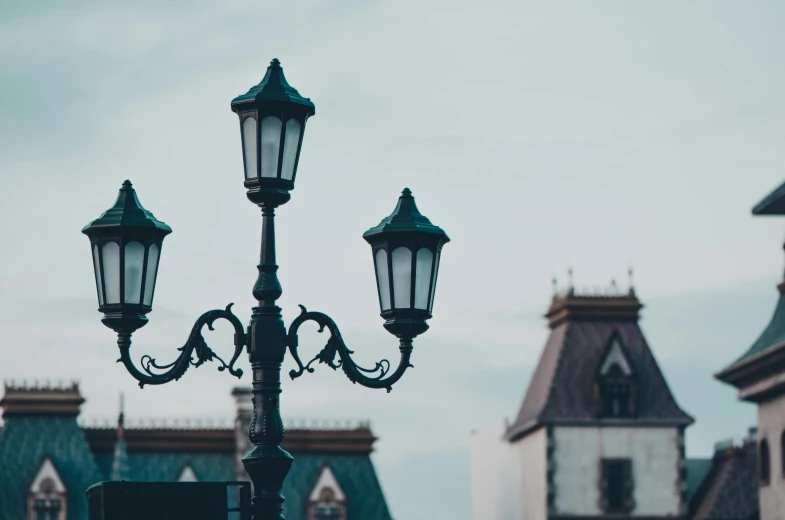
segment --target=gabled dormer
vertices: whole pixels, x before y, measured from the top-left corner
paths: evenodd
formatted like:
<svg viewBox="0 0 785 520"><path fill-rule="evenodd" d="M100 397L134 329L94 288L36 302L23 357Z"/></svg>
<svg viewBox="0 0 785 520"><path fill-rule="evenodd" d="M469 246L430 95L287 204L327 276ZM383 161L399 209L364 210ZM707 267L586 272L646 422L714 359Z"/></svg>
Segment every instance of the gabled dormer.
<svg viewBox="0 0 785 520"><path fill-rule="evenodd" d="M33 480L28 489L27 520L66 520L67 503L66 488L60 475L51 459L47 456L43 459Z"/></svg>
<svg viewBox="0 0 785 520"><path fill-rule="evenodd" d="M679 407L669 388L639 325L639 312L642 306L634 291L595 295L578 293L571 287L567 292L555 294L546 315L551 331L515 421L507 432L507 440L516 441L543 426L571 425L576 426L602 426L612 422L614 426L631 426L686 427L694 420Z"/></svg>
<svg viewBox="0 0 785 520"><path fill-rule="evenodd" d="M598 418L631 418L636 416L636 406L637 388L635 376L629 356L618 332L614 331L601 358L595 377L594 389L595 409Z"/></svg>
<svg viewBox="0 0 785 520"><path fill-rule="evenodd" d="M177 479L178 482L198 482L199 480L195 472L190 464L186 463L182 468Z"/></svg>
<svg viewBox="0 0 785 520"><path fill-rule="evenodd" d="M308 520L346 520L346 497L334 474L328 465L324 465L320 474L309 496L308 513Z"/></svg>

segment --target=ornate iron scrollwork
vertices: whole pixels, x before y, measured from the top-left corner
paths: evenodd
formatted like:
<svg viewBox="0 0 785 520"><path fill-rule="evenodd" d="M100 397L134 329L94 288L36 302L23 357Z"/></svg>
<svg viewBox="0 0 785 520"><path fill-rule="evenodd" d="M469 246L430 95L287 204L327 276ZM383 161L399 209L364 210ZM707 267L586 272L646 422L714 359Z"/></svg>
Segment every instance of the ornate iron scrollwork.
<svg viewBox="0 0 785 520"><path fill-rule="evenodd" d="M328 315L318 312L309 312L304 306L300 305L301 313L291 324L287 336L287 345L291 354L299 368L288 373L293 380L306 372L312 373L315 369L310 366L315 362L324 363L334 370L340 368L351 381L370 388L386 388L389 393L393 384L401 378L406 369L414 366L409 363L413 348L412 339L401 338L400 345L401 358L398 366L394 372L390 374L391 364L387 359L383 359L375 364L374 368L365 368L356 364L350 355L355 352L348 349L336 324ZM330 336L324 348L304 366L298 354L298 328L307 321L315 321L319 326L318 332L322 333L326 327L330 331Z"/></svg>
<svg viewBox="0 0 785 520"><path fill-rule="evenodd" d="M222 365L218 367L219 371L227 370L231 375L240 378L244 372L240 369L235 369L234 364L239 357L246 342L246 336L242 323L231 311L231 302L224 310L218 309L206 312L199 317L193 327L185 344L178 349L181 353L176 360L168 364L162 365L157 364L155 359L149 355L142 356L141 361L142 367L141 371L135 366L130 356L131 333L118 333L118 345L122 356L117 361L122 362L133 377L138 380L141 388L145 385L157 385L180 379L190 366L198 367L207 361L217 360ZM231 323L235 330L235 336L234 340L235 350L233 356L228 364L208 346L202 334L202 327L207 326L209 330L214 330L213 325L217 319L225 319ZM196 359L192 358L195 353Z"/></svg>

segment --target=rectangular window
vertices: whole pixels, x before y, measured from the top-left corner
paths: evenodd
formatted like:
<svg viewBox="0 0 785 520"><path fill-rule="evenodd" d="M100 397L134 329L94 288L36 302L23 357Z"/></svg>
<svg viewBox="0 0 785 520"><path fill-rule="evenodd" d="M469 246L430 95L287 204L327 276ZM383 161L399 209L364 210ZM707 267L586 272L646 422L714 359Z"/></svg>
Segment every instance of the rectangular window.
<svg viewBox="0 0 785 520"><path fill-rule="evenodd" d="M35 520L58 520L61 507L61 501L58 499L36 499L34 502Z"/></svg>
<svg viewBox="0 0 785 520"><path fill-rule="evenodd" d="M601 470L601 494L603 510L607 513L631 512L634 507L633 493L634 489L632 477L632 461L629 459L603 459Z"/></svg>
<svg viewBox="0 0 785 520"><path fill-rule="evenodd" d="M341 520L341 512L338 507L326 506L317 506L315 513L315 520Z"/></svg>

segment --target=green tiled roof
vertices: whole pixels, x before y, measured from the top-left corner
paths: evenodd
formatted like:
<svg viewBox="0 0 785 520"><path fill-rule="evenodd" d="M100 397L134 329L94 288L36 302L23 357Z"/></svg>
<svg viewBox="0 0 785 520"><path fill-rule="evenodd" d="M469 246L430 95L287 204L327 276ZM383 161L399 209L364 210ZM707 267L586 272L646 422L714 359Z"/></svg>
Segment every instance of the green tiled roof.
<svg viewBox="0 0 785 520"><path fill-rule="evenodd" d="M236 481L234 470L235 460L233 454L217 453L201 453L179 452L177 453L129 453L127 457L129 480L138 481L176 481L185 465L189 464L200 481ZM113 453L102 453L96 457L104 479L108 481L113 463Z"/></svg>
<svg viewBox="0 0 785 520"><path fill-rule="evenodd" d="M347 497L347 520L392 520L370 456L363 454L329 454L293 453L295 460L284 484L283 493L286 499L284 506L286 520L306 520L308 497L321 473L323 466L328 465Z"/></svg>
<svg viewBox="0 0 785 520"><path fill-rule="evenodd" d="M26 516L26 505L27 491L43 461L48 456L52 461L68 491L67 512L69 520L82 520L87 518L87 505L85 491L91 485L102 480L98 467L75 417L55 416L7 416L0 443L0 516L4 520L23 520Z"/></svg>
<svg viewBox="0 0 785 520"><path fill-rule="evenodd" d="M686 466L687 501L690 502L693 498L699 488L706 478L710 471L713 463L712 458L702 458L700 459L686 459Z"/></svg>
<svg viewBox="0 0 785 520"><path fill-rule="evenodd" d="M176 481L186 465L190 466L200 481L236 481L236 455L231 452L140 452L128 451L126 446L115 446L116 450L93 453L75 417L49 416L10 416L7 420L0 436L0 520L23 520L26 516L26 499L28 489L46 455L50 457L67 488L68 520L87 520L86 489L94 483L111 479L113 470L117 471L115 456L119 453L125 460L123 471L130 481ZM329 466L347 498L347 520L392 520L372 462L367 453L294 453L295 460L284 486L286 520L307 520L308 499L324 467Z"/></svg>
<svg viewBox="0 0 785 520"><path fill-rule="evenodd" d="M734 365L749 357L750 357L768 348L785 342L785 294L781 294L779 298L773 315L770 322L752 346L738 359L732 364Z"/></svg>

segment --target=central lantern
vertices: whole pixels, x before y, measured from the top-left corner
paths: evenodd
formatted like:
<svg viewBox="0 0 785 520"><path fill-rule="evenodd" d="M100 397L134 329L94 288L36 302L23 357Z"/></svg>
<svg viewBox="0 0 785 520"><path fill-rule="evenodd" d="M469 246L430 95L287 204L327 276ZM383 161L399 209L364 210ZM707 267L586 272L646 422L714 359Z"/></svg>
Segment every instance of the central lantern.
<svg viewBox="0 0 785 520"><path fill-rule="evenodd" d="M290 197L289 191L294 189L294 185L306 121L315 114L315 106L310 100L301 96L298 91L287 83L278 59L273 58L262 81L246 93L235 98L231 104L232 110L239 115L241 131L245 178L248 199L257 204L264 203L276 206L286 203Z"/></svg>

